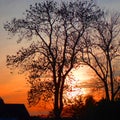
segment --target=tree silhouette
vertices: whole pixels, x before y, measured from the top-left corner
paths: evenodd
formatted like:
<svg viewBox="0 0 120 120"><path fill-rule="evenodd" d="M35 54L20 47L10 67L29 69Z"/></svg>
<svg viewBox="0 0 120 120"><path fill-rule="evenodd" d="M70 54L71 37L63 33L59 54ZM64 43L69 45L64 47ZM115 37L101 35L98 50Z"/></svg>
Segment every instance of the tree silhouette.
<svg viewBox="0 0 120 120"><path fill-rule="evenodd" d="M120 101L118 100L114 101L110 101L105 99L102 99L99 101L98 102L94 100L92 96L86 96L84 99L80 97L80 99L75 100L75 102L70 106L69 111L70 113L71 111L72 117L73 119L80 120L78 119L83 120L109 120L107 119L112 120L118 120L120 117Z"/></svg>
<svg viewBox="0 0 120 120"><path fill-rule="evenodd" d="M3 101L2 97L0 97L0 105L3 105L4 103L4 99Z"/></svg>
<svg viewBox="0 0 120 120"><path fill-rule="evenodd" d="M101 17L102 13L100 9L95 5L93 1L82 1L66 2L62 2L59 4L53 1L46 1L39 3L35 3L35 5L30 5L30 9L26 11L25 19L18 19L14 18L11 22L7 22L4 26L5 30L15 35L19 35L19 40L16 42L20 43L24 38L29 40L33 38L34 40L28 48L23 48L18 51L15 55L7 55L7 66L14 68L14 67L18 67L22 68L23 72L29 72L29 78L28 82L31 84L31 88L28 94L28 100L30 105L36 104L42 99L47 100L53 96L54 96L54 113L56 117L59 117L62 111L63 107L63 95L65 79L70 72L75 66L80 64L79 48L79 43L83 35L95 21Z"/></svg>
<svg viewBox="0 0 120 120"><path fill-rule="evenodd" d="M70 112L72 117L75 119L87 120L90 119L91 120L94 116L95 111L97 104L97 103L93 98L92 96L88 96L82 97L84 96L79 96L79 98L77 99L75 99L74 103L71 104L69 108L69 112Z"/></svg>
<svg viewBox="0 0 120 120"><path fill-rule="evenodd" d="M91 32L86 33L86 35L81 43L81 54L83 62L89 66L96 74L98 77L98 78L103 84L106 95L106 99L110 100L114 100L114 99L118 92L120 88L118 79L116 79L115 71L114 66L117 62L116 60L120 55L120 42L119 38L120 32L120 14L116 13L112 14L108 13L102 17L102 19L99 19L97 24L94 24L94 29L91 30Z"/></svg>

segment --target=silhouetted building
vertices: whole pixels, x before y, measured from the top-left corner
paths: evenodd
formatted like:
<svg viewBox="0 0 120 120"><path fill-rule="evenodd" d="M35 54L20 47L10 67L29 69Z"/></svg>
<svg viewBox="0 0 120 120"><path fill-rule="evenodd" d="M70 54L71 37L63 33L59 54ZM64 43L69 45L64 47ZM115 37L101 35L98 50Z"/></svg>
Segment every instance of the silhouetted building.
<svg viewBox="0 0 120 120"><path fill-rule="evenodd" d="M30 120L30 116L27 110L26 109L24 104L4 104L6 103L2 102L2 99L0 99L0 120Z"/></svg>

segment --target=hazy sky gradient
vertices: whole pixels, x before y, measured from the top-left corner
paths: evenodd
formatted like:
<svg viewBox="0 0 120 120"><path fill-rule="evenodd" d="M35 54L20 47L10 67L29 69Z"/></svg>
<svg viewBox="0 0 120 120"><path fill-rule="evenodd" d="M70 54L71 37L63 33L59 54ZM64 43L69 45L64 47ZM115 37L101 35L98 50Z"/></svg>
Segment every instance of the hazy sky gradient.
<svg viewBox="0 0 120 120"><path fill-rule="evenodd" d="M33 2L38 2L43 0L0 0L0 96L2 96L6 103L7 102L24 102L26 105L27 101L27 92L26 88L28 88L28 84L27 86L25 79L20 75L17 75L17 72L15 72L12 74L10 74L10 70L8 69L6 69L6 55L14 53L22 46L18 44L17 46L16 41L16 39L8 39L9 37L7 33L3 28L3 24L7 21L9 21L13 18L15 17L20 18L22 17L25 10L29 8L29 5L35 3ZM120 11L120 0L95 0L98 5L105 9L115 10L116 11ZM21 96L26 96L23 98L21 98Z"/></svg>

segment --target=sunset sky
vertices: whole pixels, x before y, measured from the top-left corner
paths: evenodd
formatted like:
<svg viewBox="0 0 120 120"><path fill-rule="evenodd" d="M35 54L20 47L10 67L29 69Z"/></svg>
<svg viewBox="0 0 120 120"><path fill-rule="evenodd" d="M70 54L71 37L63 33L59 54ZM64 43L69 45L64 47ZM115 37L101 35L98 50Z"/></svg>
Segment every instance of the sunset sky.
<svg viewBox="0 0 120 120"><path fill-rule="evenodd" d="M11 75L10 70L6 67L6 55L14 54L24 44L24 45L28 43L26 42L22 42L22 45L16 43L16 39L15 38L11 39L9 39L10 35L9 37L8 33L4 30L3 25L6 21L10 21L11 19L15 17L17 18L21 18L26 9L28 9L30 4L32 4L36 2L43 1L41 0L0 0L0 96L4 99L5 103L24 103L28 109L30 114L37 114L41 112L45 113L47 108L44 106L40 109L33 107L35 108L28 108L27 101L27 92L29 88L29 86L26 81L25 76L26 75L22 75L16 74L19 72L17 71L13 71L13 72ZM120 11L120 0L95 0L98 5L105 9L115 10L116 11ZM85 76L83 75L87 73L84 73L82 70L81 75L81 76Z"/></svg>

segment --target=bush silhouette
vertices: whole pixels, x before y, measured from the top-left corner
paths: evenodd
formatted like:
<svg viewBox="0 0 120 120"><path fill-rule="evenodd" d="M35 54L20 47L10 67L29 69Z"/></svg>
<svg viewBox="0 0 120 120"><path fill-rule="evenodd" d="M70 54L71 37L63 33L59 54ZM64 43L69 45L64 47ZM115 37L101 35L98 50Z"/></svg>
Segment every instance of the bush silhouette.
<svg viewBox="0 0 120 120"><path fill-rule="evenodd" d="M81 106L78 105L77 107L76 103L73 110L74 111L73 114L73 116L72 116L74 119L75 120L75 119L80 120L119 120L120 118L120 100L114 101L110 101L103 99L98 102L95 101L92 96L88 96L85 101L85 104L80 104Z"/></svg>
<svg viewBox="0 0 120 120"><path fill-rule="evenodd" d="M101 100L96 107L95 112L94 119L97 120L95 119L100 120L116 120L120 119L120 101L113 101Z"/></svg>

